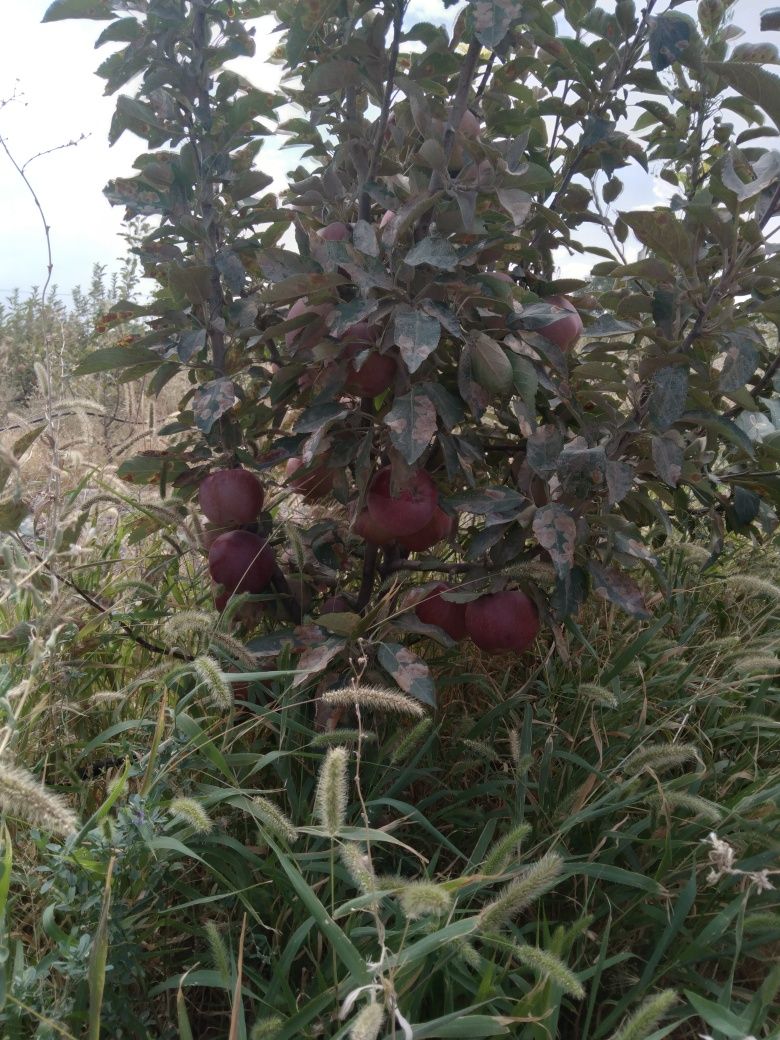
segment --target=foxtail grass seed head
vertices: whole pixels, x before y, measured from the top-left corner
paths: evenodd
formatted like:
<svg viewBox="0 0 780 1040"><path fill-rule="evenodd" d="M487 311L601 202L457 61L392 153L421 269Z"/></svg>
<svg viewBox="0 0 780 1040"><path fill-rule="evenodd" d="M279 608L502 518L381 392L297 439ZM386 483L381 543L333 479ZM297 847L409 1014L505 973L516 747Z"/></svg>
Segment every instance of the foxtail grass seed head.
<svg viewBox="0 0 780 1040"><path fill-rule="evenodd" d="M548 853L538 861L526 868L520 876L508 884L499 892L498 896L484 907L479 916L480 925L483 931L492 932L499 930L537 899L555 885L562 869L562 859L557 853Z"/></svg>
<svg viewBox="0 0 780 1040"><path fill-rule="evenodd" d="M750 675L753 679L762 675L774 676L780 667L780 658L770 654L763 654L759 653L740 657L731 663L730 672L743 675Z"/></svg>
<svg viewBox="0 0 780 1040"><path fill-rule="evenodd" d="M248 672L257 670L257 657L253 654L238 640L226 632L212 630L209 636L212 648L219 648L236 661L241 663Z"/></svg>
<svg viewBox="0 0 780 1040"><path fill-rule="evenodd" d="M285 813L272 801L262 796L255 796L252 800L255 815L266 829L276 838L283 840L289 844L293 844L298 839L298 833L293 823Z"/></svg>
<svg viewBox="0 0 780 1040"><path fill-rule="evenodd" d="M710 552L702 546L692 543L680 543L677 547L681 553L687 560L696 565L704 566L710 558Z"/></svg>
<svg viewBox="0 0 780 1040"><path fill-rule="evenodd" d="M22 819L35 828L67 837L76 834L79 826L77 816L67 805L62 797L50 791L25 769L0 760L0 812Z"/></svg>
<svg viewBox="0 0 780 1040"><path fill-rule="evenodd" d="M370 1003L363 1008L355 1018L350 1030L350 1040L377 1040L385 1017L385 1011L383 1006L377 1003Z"/></svg>
<svg viewBox="0 0 780 1040"><path fill-rule="evenodd" d="M421 718L426 714L422 704L400 692L378 687L359 685L325 692L322 696L323 702L327 705L349 707L353 705L380 713L408 715L414 717Z"/></svg>
<svg viewBox="0 0 780 1040"><path fill-rule="evenodd" d="M645 769L649 769L657 773L680 767L689 763L700 761L698 750L695 746L684 744L667 744L663 745L645 745L629 756L624 765L624 773L631 775L637 775Z"/></svg>
<svg viewBox="0 0 780 1040"><path fill-rule="evenodd" d="M213 631L215 620L214 613L202 611L189 610L175 614L166 620L163 626L163 633L170 639L176 639L184 635L198 634L209 637Z"/></svg>
<svg viewBox="0 0 780 1040"><path fill-rule="evenodd" d="M478 951L472 943L466 939L461 939L456 941L456 956L476 972L482 971L483 965L483 961L481 956Z"/></svg>
<svg viewBox="0 0 780 1040"><path fill-rule="evenodd" d="M226 680L218 663L212 658L202 654L192 662L192 666L200 681L206 689L210 700L220 709L229 710L233 703L232 689L230 683Z"/></svg>
<svg viewBox="0 0 780 1040"><path fill-rule="evenodd" d="M516 770L519 770L519 765L522 757L520 737L519 731L514 728L510 728L507 735L509 744L510 754Z"/></svg>
<svg viewBox="0 0 780 1040"><path fill-rule="evenodd" d="M495 842L487 854L481 869L481 873L495 875L503 873L512 861L518 855L521 843L530 832L530 825L523 823L513 828L502 838Z"/></svg>
<svg viewBox="0 0 780 1040"><path fill-rule="evenodd" d="M209 920L205 923L204 928L208 942L214 969L220 977L225 987L229 987L231 978L230 957L223 937L214 921Z"/></svg>
<svg viewBox="0 0 780 1040"><path fill-rule="evenodd" d="M207 812L199 802L192 798L186 797L180 797L175 799L170 803L169 810L173 816L192 827L196 833L205 834L212 830L213 823Z"/></svg>
<svg viewBox="0 0 780 1040"><path fill-rule="evenodd" d="M349 875L361 893L368 894L378 890L378 882L367 853L357 845L349 843L341 847L341 859Z"/></svg>
<svg viewBox="0 0 780 1040"><path fill-rule="evenodd" d="M400 893L399 900L402 912L408 921L412 921L431 916L442 916L448 913L452 906L452 895L442 886L423 880L406 883Z"/></svg>
<svg viewBox="0 0 780 1040"><path fill-rule="evenodd" d="M749 598L765 598L780 602L780 587L765 579L749 574L732 574L727 580L727 589L731 596Z"/></svg>
<svg viewBox="0 0 780 1040"><path fill-rule="evenodd" d="M250 1032L250 1040L276 1040L284 1025L285 1020L280 1015L270 1015L262 1018L255 1022Z"/></svg>
<svg viewBox="0 0 780 1040"><path fill-rule="evenodd" d="M390 764L394 765L406 760L417 747L423 742L433 725L433 720L429 715L419 721L415 726L404 735L390 756Z"/></svg>
<svg viewBox="0 0 780 1040"><path fill-rule="evenodd" d="M565 993L576 999L582 999L586 993L578 977L552 952L522 943L515 946L515 954L518 960L538 977L543 979L548 978Z"/></svg>
<svg viewBox="0 0 780 1040"><path fill-rule="evenodd" d="M342 747L328 749L320 770L315 796L314 813L329 836L334 837L339 834L345 822L348 792L347 775L348 752Z"/></svg>
<svg viewBox="0 0 780 1040"><path fill-rule="evenodd" d="M657 792L646 799L655 809L663 810L668 807L669 811L684 810L696 816L701 816L710 822L717 823L723 818L723 810L715 803L702 797L683 791L665 789L662 794Z"/></svg>
<svg viewBox="0 0 780 1040"><path fill-rule="evenodd" d="M661 1019L677 1001L677 995L675 991L669 989L660 992L644 1001L635 1013L628 1018L612 1036L609 1040L645 1040L653 1032Z"/></svg>
<svg viewBox="0 0 780 1040"><path fill-rule="evenodd" d="M606 687L593 683L582 683L579 687L579 693L583 696L607 708L616 708L618 705L618 701L614 693Z"/></svg>
<svg viewBox="0 0 780 1040"><path fill-rule="evenodd" d="M313 735L311 742L312 747L321 747L358 744L361 740L365 743L375 743L378 735L372 731L363 731L356 729L337 729L324 731Z"/></svg>

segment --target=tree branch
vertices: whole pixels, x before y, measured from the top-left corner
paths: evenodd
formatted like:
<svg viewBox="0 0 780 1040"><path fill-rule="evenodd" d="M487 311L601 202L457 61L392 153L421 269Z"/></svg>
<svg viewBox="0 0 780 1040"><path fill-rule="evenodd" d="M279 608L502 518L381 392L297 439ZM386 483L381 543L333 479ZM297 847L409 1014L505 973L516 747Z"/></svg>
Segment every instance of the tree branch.
<svg viewBox="0 0 780 1040"><path fill-rule="evenodd" d="M376 131L372 155L361 193L358 218L367 221L370 215L371 198L366 189L366 185L372 182L375 178L381 156L388 122L394 87L405 7L403 0L395 0L395 8L393 22L393 36L388 61L388 65L384 96Z"/></svg>

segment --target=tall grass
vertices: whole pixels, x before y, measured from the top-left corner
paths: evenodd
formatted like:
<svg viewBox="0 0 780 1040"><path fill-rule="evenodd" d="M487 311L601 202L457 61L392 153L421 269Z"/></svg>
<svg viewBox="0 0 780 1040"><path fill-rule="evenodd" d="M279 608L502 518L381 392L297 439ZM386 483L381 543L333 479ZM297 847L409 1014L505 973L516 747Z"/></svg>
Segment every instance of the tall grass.
<svg viewBox="0 0 780 1040"><path fill-rule="evenodd" d="M537 1040L777 1036L780 920L778 841L780 773L777 677L780 565L776 551L729 556L705 573L694 553L669 546L664 559L670 592L644 625L595 604L561 633L556 649L540 644L521 659L497 659L420 645L437 677L440 703L434 714L383 686L369 670L349 696L330 696L341 728L325 734L315 726L315 691L284 653L270 673L243 646L251 632L214 615L183 512L128 504L100 516L100 537L84 538L103 506L65 513L56 556L42 563L9 537L3 548L0 796L5 819L0 856L0 1034L4 1037L260 1038L522 1037ZM33 812L37 800L70 826ZM249 684L237 703L237 681Z"/></svg>

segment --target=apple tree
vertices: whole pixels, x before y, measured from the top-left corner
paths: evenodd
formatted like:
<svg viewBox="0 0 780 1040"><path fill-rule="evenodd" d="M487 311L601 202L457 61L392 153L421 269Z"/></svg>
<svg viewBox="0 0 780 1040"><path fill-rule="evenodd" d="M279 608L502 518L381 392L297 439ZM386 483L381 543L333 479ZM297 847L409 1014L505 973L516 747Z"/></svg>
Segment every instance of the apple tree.
<svg viewBox="0 0 780 1040"><path fill-rule="evenodd" d="M780 497L778 378L780 154L771 147L780 122L780 87L773 44L741 44L728 0L700 0L695 17L673 0L620 0L609 10L588 0L160 0L54 0L45 19L90 18L106 22L97 43L110 51L98 71L117 100L109 140L131 132L145 144L132 175L109 182L107 199L152 228L137 250L146 276L158 285L147 304L118 301L104 320L145 319L148 329L127 345L93 353L80 371L121 370L123 379L145 378L152 394L183 373L189 387L165 433L168 447L123 462L120 477L155 483L172 504L198 503L219 608L243 593L282 604L253 622L256 652L302 651L301 661L330 681L358 659L432 704L433 680L415 648L432 638L449 647L468 636L486 651L524 651L542 627L560 638L562 624L593 594L642 619L650 614L642 589L667 582L657 550L673 536L705 538L716 558L729 531L760 540L773 531ZM266 171L282 154L293 168L281 185Z"/></svg>

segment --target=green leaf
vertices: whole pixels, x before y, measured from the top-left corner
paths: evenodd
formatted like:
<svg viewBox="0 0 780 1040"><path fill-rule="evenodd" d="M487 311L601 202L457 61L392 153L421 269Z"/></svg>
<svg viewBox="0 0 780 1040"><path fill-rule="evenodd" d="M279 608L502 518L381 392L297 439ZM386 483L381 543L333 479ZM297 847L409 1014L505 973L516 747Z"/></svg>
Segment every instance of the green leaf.
<svg viewBox="0 0 780 1040"><path fill-rule="evenodd" d="M417 309L402 305L395 309L394 318L394 342L398 346L405 363L411 373L416 372L429 355L435 351L439 343L441 328L439 321Z"/></svg>
<svg viewBox="0 0 780 1040"><path fill-rule="evenodd" d="M493 50L501 43L512 23L520 19L523 14L523 0L471 0L474 20L474 30L479 41L487 48Z"/></svg>
<svg viewBox="0 0 780 1040"><path fill-rule="evenodd" d="M71 19L111 20L114 16L112 0L54 0L46 11L42 19L43 23Z"/></svg>
<svg viewBox="0 0 780 1040"><path fill-rule="evenodd" d="M157 364L160 360L159 355L146 348L130 345L125 347L110 347L90 353L76 368L74 374L78 376L116 370L134 366L140 364Z"/></svg>
<svg viewBox="0 0 780 1040"><path fill-rule="evenodd" d="M348 87L357 85L360 79L360 69L355 62L347 60L334 60L318 64L306 82L306 89L318 95L339 93Z"/></svg>
<svg viewBox="0 0 780 1040"><path fill-rule="evenodd" d="M566 578L573 566L577 531L577 524L568 509L556 504L549 504L537 510L533 522L533 531L540 545L548 552L557 575L561 578Z"/></svg>
<svg viewBox="0 0 780 1040"><path fill-rule="evenodd" d="M473 378L486 390L492 394L506 394L512 389L514 378L513 368L506 350L495 340L483 333L475 333L471 339L471 361Z"/></svg>
<svg viewBox="0 0 780 1040"><path fill-rule="evenodd" d="M514 386L520 395L523 401L531 413L535 414L536 404L536 397L539 381L536 369L532 362L527 357L510 352L508 356L512 369Z"/></svg>
<svg viewBox="0 0 780 1040"><path fill-rule="evenodd" d="M514 514L520 511L527 503L527 499L520 493L510 488L491 486L487 486L479 489L450 496L446 499L446 504L454 510L474 515L507 514Z"/></svg>
<svg viewBox="0 0 780 1040"><path fill-rule="evenodd" d="M392 409L385 415L385 425L389 428L391 441L409 465L413 464L423 453L435 435L437 427L437 414L435 406L425 392L413 386L409 393L395 399Z"/></svg>
<svg viewBox="0 0 780 1040"><path fill-rule="evenodd" d="M396 682L403 691L432 707L436 707L435 686L427 665L407 648L395 643L382 643L379 649L378 661L381 666Z"/></svg>
<svg viewBox="0 0 780 1040"><path fill-rule="evenodd" d="M197 388L192 400L192 407L197 427L208 435L214 424L219 418L233 407L236 402L235 387L232 380L224 377L205 384Z"/></svg>
<svg viewBox="0 0 780 1040"><path fill-rule="evenodd" d="M596 595L611 602L634 617L644 619L651 616L645 605L642 593L635 581L626 574L613 567L606 567L595 561L591 561L587 566L593 579L593 589Z"/></svg>
<svg viewBox="0 0 780 1040"><path fill-rule="evenodd" d="M24 501L18 500L9 500L11 501L0 502L0 532L15 532L18 528L22 521L30 512L30 508Z"/></svg>
<svg viewBox="0 0 780 1040"><path fill-rule="evenodd" d="M751 457L755 457L755 449L749 437L731 420L724 416L698 410L684 413L680 418L679 422L691 425L701 425L713 431L726 440L738 447L746 454Z"/></svg>
<svg viewBox="0 0 780 1040"><path fill-rule="evenodd" d="M693 21L689 17L675 12L668 11L661 15L650 19L649 48L652 67L657 72L680 60L685 54L694 36L695 28Z"/></svg>
<svg viewBox="0 0 780 1040"><path fill-rule="evenodd" d="M661 430L666 429L680 418L684 412L687 398L689 376L687 367L680 365L670 365L657 370L653 376L653 387L649 402L649 416L654 425Z"/></svg>
<svg viewBox="0 0 780 1040"><path fill-rule="evenodd" d="M692 267L694 255L694 244L682 223L668 209L656 209L652 211L624 212L619 216L632 230L641 243L673 263L681 266L686 270Z"/></svg>
<svg viewBox="0 0 780 1040"><path fill-rule="evenodd" d="M713 1028L727 1037L737 1040L744 1040L750 1029L750 1021L744 1019L725 1008L691 991L685 991L685 995L696 1012L709 1027Z"/></svg>
<svg viewBox="0 0 780 1040"><path fill-rule="evenodd" d="M780 127L780 78L757 65L749 63L723 62L704 62L704 68L715 73L736 91L754 102L768 114L777 127Z"/></svg>

